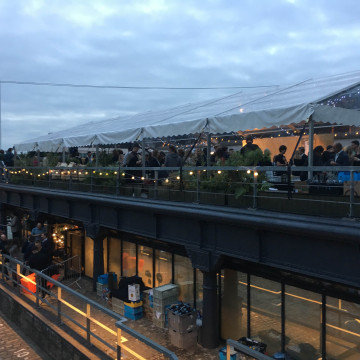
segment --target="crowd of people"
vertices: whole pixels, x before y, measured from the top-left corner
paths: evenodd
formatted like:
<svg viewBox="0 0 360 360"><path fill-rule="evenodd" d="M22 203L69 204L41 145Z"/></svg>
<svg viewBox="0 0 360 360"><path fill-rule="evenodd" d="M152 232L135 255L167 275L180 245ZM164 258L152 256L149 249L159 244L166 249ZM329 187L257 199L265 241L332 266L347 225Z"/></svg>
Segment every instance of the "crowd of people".
<svg viewBox="0 0 360 360"><path fill-rule="evenodd" d="M14 213L9 223L11 227L12 239L8 239L8 237L4 230L0 229L0 252L20 261L24 262L24 264L35 270L42 271L49 268L51 264L54 251L54 245L51 237L48 236L46 229L42 223L38 222L32 230L30 235L24 240L21 238L20 229L20 224L17 217ZM14 286L17 286L16 269L16 262L10 262L9 265L13 272ZM26 275L27 271L24 267L21 274ZM45 297L46 293L43 289L42 292L42 297ZM5 274L8 274L7 268L5 266Z"/></svg>

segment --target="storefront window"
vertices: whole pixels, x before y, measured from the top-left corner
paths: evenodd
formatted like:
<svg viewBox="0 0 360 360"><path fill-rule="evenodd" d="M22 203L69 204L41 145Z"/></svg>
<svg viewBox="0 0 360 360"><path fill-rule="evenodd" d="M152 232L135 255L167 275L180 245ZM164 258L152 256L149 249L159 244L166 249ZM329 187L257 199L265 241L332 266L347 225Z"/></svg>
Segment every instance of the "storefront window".
<svg viewBox="0 0 360 360"><path fill-rule="evenodd" d="M202 311L203 303L203 273L198 269L196 269L196 309Z"/></svg>
<svg viewBox="0 0 360 360"><path fill-rule="evenodd" d="M191 261L189 258L178 255L174 255L174 279L175 284L179 285L179 300L185 302L190 303L192 306L194 302L194 270L192 266Z"/></svg>
<svg viewBox="0 0 360 360"><path fill-rule="evenodd" d="M267 345L267 353L272 354L281 351L281 284L270 280L255 276L251 276L250 298L251 300L251 338L256 338Z"/></svg>
<svg viewBox="0 0 360 360"><path fill-rule="evenodd" d="M112 238L112 236L109 240L109 271L114 273L118 275L117 276L118 280L120 278L121 270L121 240L117 238Z"/></svg>
<svg viewBox="0 0 360 360"><path fill-rule="evenodd" d="M221 288L222 292L221 297L221 338L226 339L230 338L236 340L244 336L247 336L247 274L225 268L221 273Z"/></svg>
<svg viewBox="0 0 360 360"><path fill-rule="evenodd" d="M124 241L123 242L122 264L123 276L128 277L136 275L136 244Z"/></svg>
<svg viewBox="0 0 360 360"><path fill-rule="evenodd" d="M301 360L318 360L321 356L320 344L321 338L320 334L321 326L321 306L322 302L320 294L290 286L286 286L285 301L285 317L286 321L285 325L286 333L286 352L292 357Z"/></svg>
<svg viewBox="0 0 360 360"><path fill-rule="evenodd" d="M326 346L327 358L330 358L334 360L347 359L351 360L360 359L360 351L359 347L360 337L360 305L358 304L349 302L334 298L327 297L327 307L326 318L327 322L326 331Z"/></svg>
<svg viewBox="0 0 360 360"><path fill-rule="evenodd" d="M156 250L155 253L155 286L157 287L163 285L168 284L172 282L172 254L168 252L160 250Z"/></svg>
<svg viewBox="0 0 360 360"><path fill-rule="evenodd" d="M149 247L138 245L138 276L141 277L146 287L153 287L153 249Z"/></svg>

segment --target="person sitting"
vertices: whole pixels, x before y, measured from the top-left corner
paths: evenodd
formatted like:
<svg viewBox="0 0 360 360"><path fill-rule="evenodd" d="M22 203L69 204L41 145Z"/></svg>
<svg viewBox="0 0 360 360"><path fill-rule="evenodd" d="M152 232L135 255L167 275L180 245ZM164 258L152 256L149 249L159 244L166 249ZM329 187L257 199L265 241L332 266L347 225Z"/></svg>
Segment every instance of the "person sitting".
<svg viewBox="0 0 360 360"><path fill-rule="evenodd" d="M334 160L330 162L330 165L335 166L350 166L349 157L347 154L343 149L343 147L341 143L335 143L333 147L334 148L335 156Z"/></svg>

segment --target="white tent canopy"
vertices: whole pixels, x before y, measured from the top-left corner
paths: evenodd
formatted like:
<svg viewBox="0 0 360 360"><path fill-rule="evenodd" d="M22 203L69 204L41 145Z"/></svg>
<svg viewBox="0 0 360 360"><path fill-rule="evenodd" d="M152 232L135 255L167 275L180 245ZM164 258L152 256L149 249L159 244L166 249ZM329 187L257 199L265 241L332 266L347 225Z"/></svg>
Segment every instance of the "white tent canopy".
<svg viewBox="0 0 360 360"><path fill-rule="evenodd" d="M151 111L126 117L119 117L99 122L92 122L40 137L15 145L17 151L29 151L33 150L50 151L59 151L64 147L122 143L151 138L174 136L198 133L204 131L215 134L249 130L299 123L313 115L313 120L348 125L360 125L360 111L331 106L324 100L350 89L360 86L360 71L315 80L311 79L288 87L268 88L256 91L252 90L241 91L235 94L217 99L179 106L159 111ZM360 89L356 89L356 96L359 96Z"/></svg>

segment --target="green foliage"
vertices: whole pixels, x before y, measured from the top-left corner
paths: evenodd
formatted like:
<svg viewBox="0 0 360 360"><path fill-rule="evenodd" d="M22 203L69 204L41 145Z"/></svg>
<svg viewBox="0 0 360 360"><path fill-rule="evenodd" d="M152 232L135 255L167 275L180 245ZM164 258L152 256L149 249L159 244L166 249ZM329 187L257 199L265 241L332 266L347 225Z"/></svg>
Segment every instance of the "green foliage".
<svg viewBox="0 0 360 360"><path fill-rule="evenodd" d="M59 160L59 155L58 153L50 152L46 155L48 162L48 166L51 167L56 166L58 164Z"/></svg>

